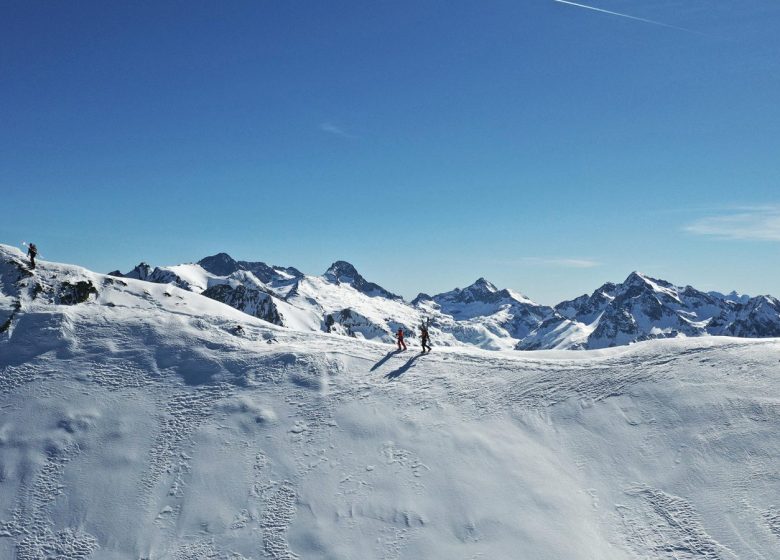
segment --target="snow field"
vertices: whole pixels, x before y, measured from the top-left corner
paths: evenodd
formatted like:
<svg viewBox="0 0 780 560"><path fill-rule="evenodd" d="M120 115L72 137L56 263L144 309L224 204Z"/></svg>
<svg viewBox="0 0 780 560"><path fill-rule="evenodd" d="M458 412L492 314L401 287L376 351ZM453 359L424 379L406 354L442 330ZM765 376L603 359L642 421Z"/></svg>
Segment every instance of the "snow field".
<svg viewBox="0 0 780 560"><path fill-rule="evenodd" d="M186 559L404 559L408 558L647 559L772 559L780 557L780 341L714 337L656 341L597 351L488 352L476 349L435 347L431 355L394 351L390 345L275 327L183 289L127 279L111 280L79 268L44 264L33 279L43 286L37 297L30 277L7 282L10 272L3 270L3 292L20 306L0 342L0 558ZM57 305L55 295L63 281L92 280L99 292L78 305Z"/></svg>

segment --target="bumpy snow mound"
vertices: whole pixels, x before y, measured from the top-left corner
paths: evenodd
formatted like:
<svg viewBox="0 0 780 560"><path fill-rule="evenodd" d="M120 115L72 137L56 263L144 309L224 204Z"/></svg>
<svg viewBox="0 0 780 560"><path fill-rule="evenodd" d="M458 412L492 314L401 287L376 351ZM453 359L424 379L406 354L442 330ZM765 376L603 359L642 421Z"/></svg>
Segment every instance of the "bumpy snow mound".
<svg viewBox="0 0 780 560"><path fill-rule="evenodd" d="M780 485L775 458L780 454L780 342L721 338L649 341L635 346L593 351L494 352L436 347L431 355L395 352L387 345L278 327L176 286L103 276L79 268L43 262L31 273L20 254L2 247L0 292L15 311L0 341L0 558L217 558L221 559L362 558L496 558L585 559L774 558L780 556ZM64 283L90 282L97 292L72 305L64 305L58 295Z"/></svg>

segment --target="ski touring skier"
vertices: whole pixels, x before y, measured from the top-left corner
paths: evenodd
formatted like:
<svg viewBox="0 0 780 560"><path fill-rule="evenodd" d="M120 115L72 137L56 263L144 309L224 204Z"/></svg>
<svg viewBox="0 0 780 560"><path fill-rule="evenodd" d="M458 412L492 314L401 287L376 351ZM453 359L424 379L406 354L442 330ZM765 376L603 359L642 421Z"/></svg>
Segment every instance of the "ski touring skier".
<svg viewBox="0 0 780 560"><path fill-rule="evenodd" d="M35 268L35 258L37 254L37 248L35 244L36 243L30 243L28 246L28 250L27 255L29 256L30 260L30 268L33 269Z"/></svg>
<svg viewBox="0 0 780 560"><path fill-rule="evenodd" d="M421 324L420 328L421 334L421 339L422 353L426 353L426 347L428 352L431 350L430 339L428 328L429 321Z"/></svg>
<svg viewBox="0 0 780 560"><path fill-rule="evenodd" d="M404 332L402 327L399 327L396 336L398 348L398 351L405 350L407 350L407 347L404 341Z"/></svg>

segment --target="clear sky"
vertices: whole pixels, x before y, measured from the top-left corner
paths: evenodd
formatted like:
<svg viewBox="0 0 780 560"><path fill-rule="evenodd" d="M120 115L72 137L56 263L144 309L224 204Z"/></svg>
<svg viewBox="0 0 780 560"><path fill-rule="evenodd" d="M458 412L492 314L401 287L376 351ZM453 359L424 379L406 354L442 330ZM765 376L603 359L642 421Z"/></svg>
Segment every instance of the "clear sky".
<svg viewBox="0 0 780 560"><path fill-rule="evenodd" d="M589 6L651 21L639 20L551 0L392 1L58 2L0 0L0 242L19 246L22 241L36 241L43 259L75 263L96 270L129 269L142 260L157 265L190 262L223 250L238 258L298 267L306 273L321 273L337 258L352 262L367 278L408 297L463 287L481 276L548 304L589 292L605 281L621 281L633 270L704 289L780 294L780 1L771 0L582 0Z"/></svg>

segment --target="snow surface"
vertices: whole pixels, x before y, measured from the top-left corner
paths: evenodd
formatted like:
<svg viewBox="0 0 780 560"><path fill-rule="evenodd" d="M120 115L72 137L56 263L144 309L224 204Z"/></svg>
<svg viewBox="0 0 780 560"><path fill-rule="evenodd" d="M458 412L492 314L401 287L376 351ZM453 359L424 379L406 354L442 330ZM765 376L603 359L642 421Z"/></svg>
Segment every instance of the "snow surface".
<svg viewBox="0 0 780 560"><path fill-rule="evenodd" d="M149 559L620 559L777 559L780 552L780 339L751 340L719 337L649 341L632 346L590 351L488 352L473 348L435 347L431 354L397 353L387 344L277 327L174 285L106 277L77 267L44 262L29 276L20 251L0 248L0 305L11 323L0 335L0 558ZM67 286L89 281L96 289L82 304L61 305Z"/></svg>

